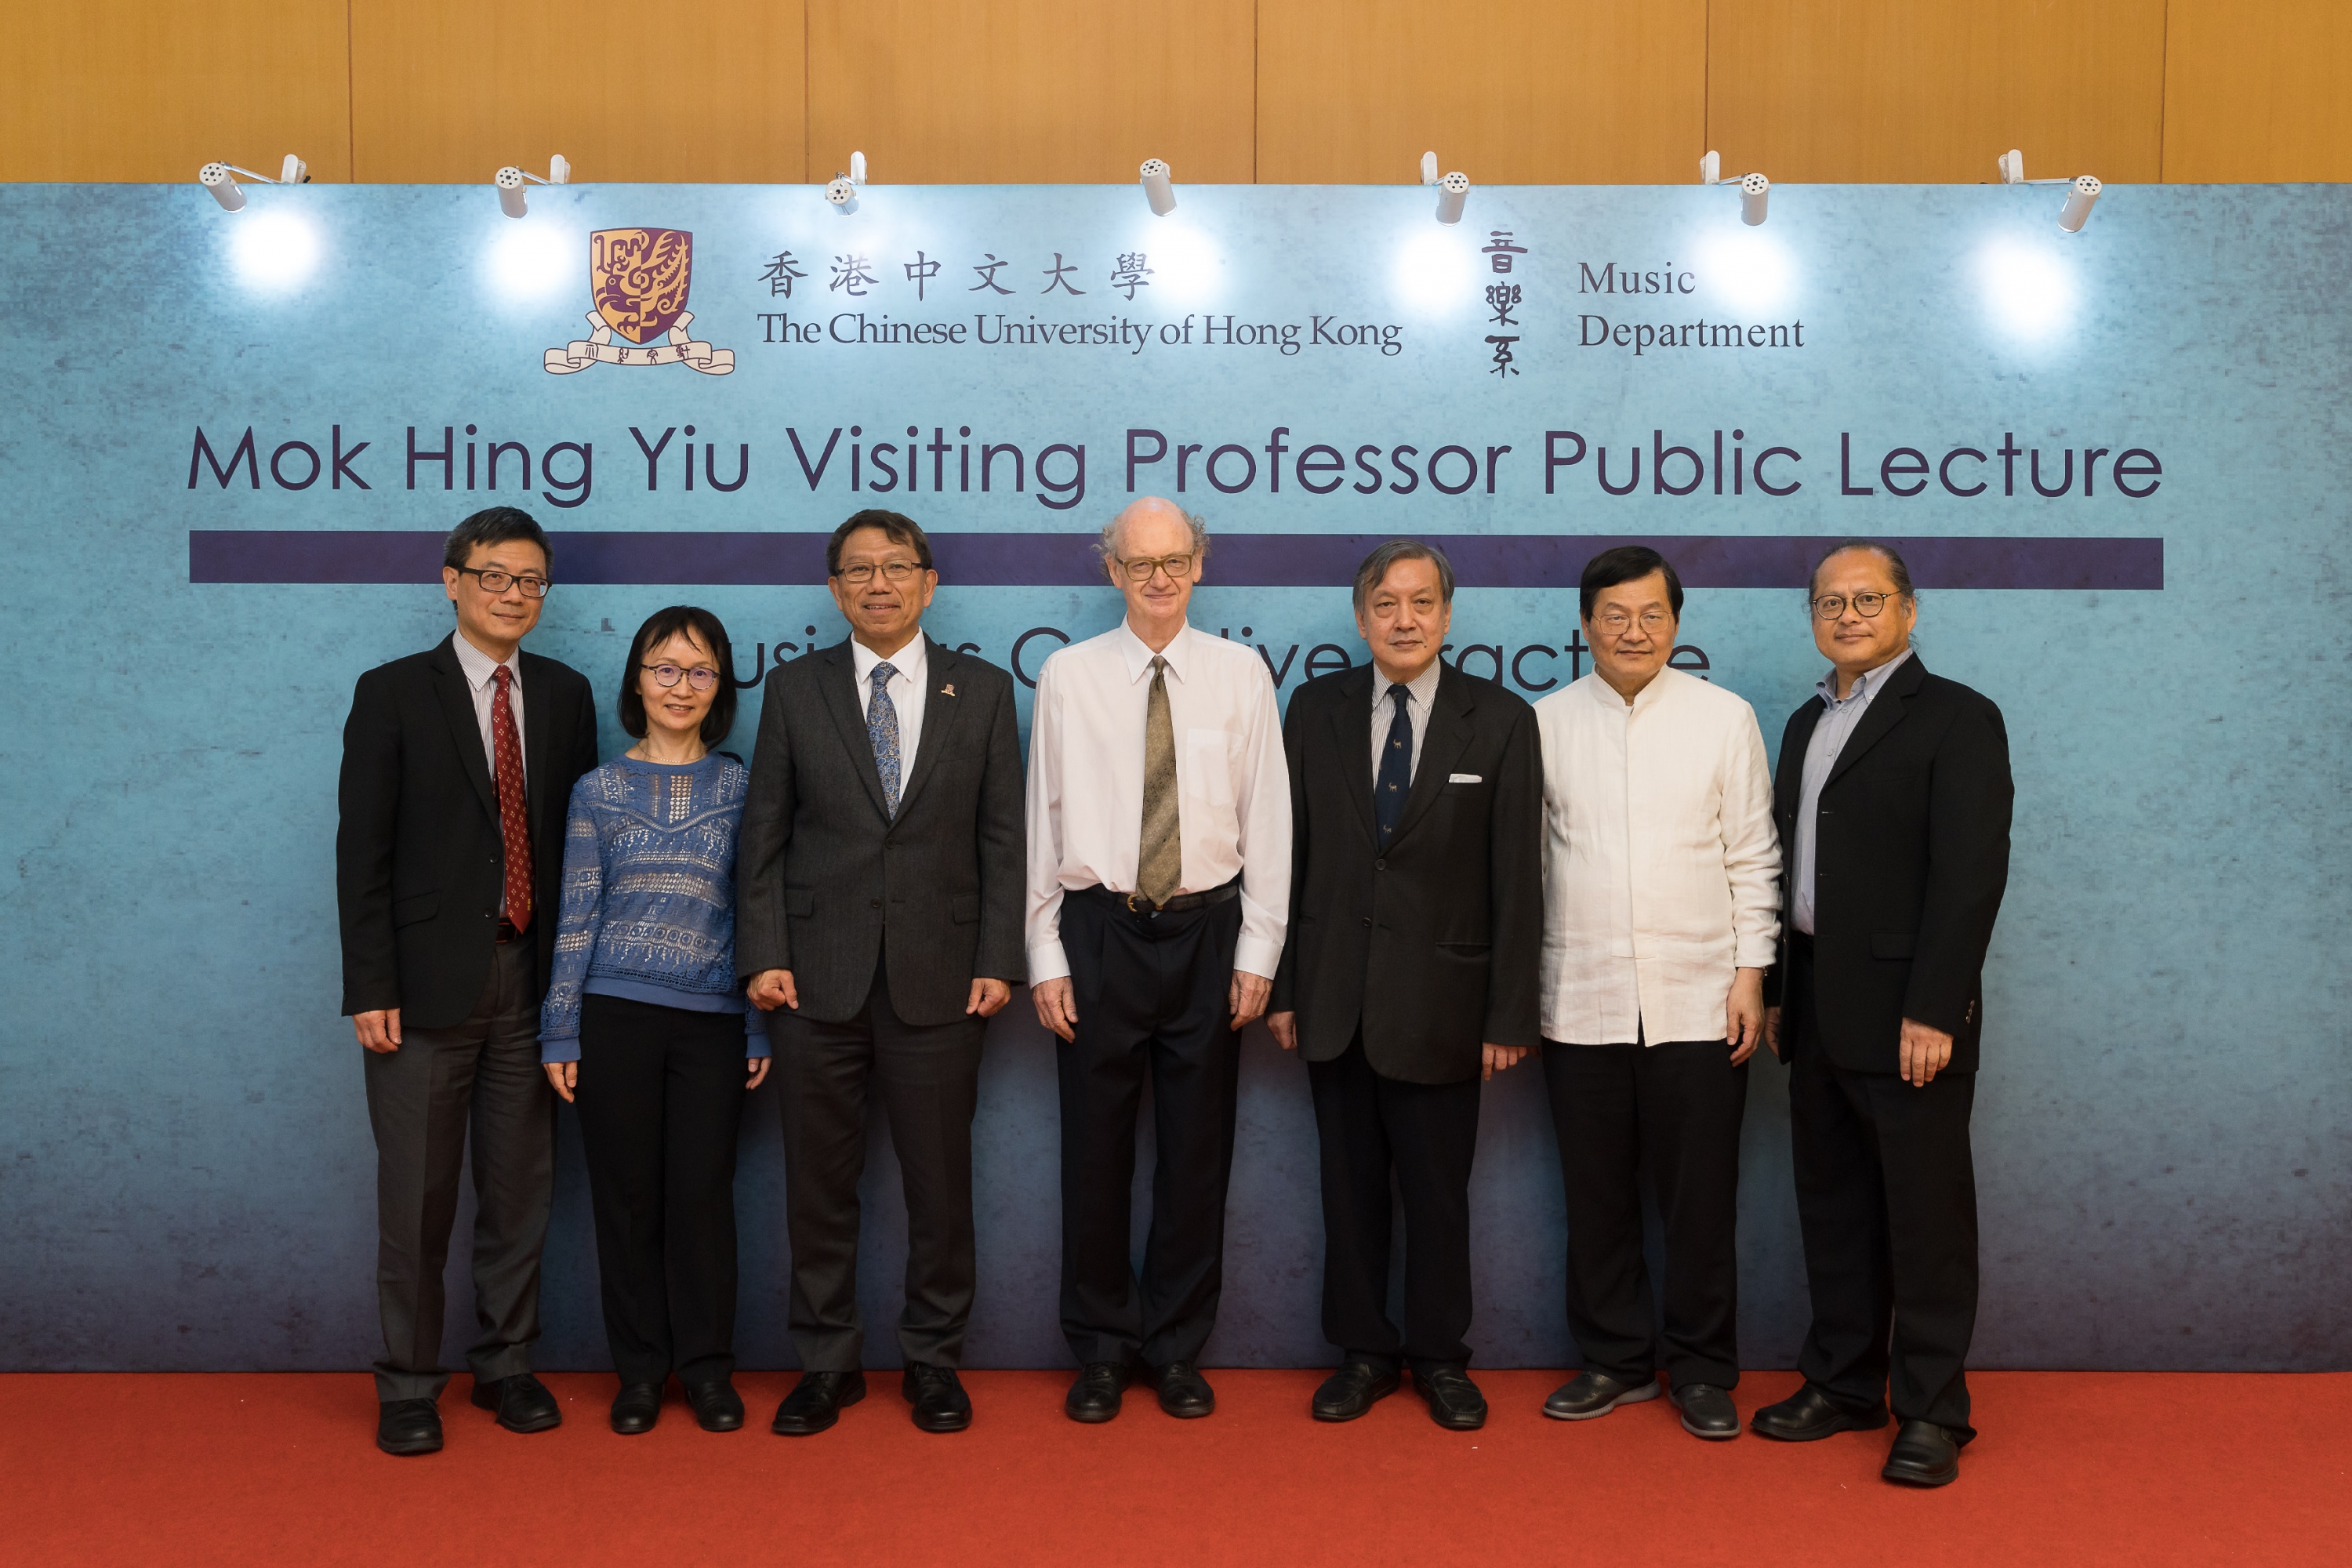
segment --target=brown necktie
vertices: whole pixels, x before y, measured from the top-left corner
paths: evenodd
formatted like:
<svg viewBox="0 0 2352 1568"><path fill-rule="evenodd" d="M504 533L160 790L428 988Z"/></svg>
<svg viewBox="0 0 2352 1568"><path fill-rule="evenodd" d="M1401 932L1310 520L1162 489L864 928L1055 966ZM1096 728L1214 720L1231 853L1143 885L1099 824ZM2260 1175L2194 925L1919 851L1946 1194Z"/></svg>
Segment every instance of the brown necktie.
<svg viewBox="0 0 2352 1568"><path fill-rule="evenodd" d="M1154 904L1165 903L1179 889L1182 873L1176 763L1172 724L1165 679L1166 661L1156 655L1150 662L1153 674L1147 702L1143 802L1137 890Z"/></svg>
<svg viewBox="0 0 2352 1568"><path fill-rule="evenodd" d="M506 919L519 933L528 928L532 913L533 885L531 850L528 833L523 762L509 695L511 672L502 664L495 668L491 722L496 767L495 778L504 852Z"/></svg>

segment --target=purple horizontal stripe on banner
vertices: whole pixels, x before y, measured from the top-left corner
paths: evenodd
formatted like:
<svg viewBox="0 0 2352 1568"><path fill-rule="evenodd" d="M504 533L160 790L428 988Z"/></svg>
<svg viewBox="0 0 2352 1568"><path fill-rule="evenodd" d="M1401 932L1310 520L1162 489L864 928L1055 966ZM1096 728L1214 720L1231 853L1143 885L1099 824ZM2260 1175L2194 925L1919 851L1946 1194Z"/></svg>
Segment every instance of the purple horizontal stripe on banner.
<svg viewBox="0 0 2352 1568"><path fill-rule="evenodd" d="M1429 535L1449 553L1462 586L1573 588L1591 556L1613 545L1646 544L1668 556L1689 588L1797 588L1833 536L1651 535ZM567 584L699 585L816 584L824 581L824 532L676 531L583 531L555 532L558 581ZM2164 542L2158 537L1893 537L1921 588L2161 590ZM425 531L191 531L188 580L204 584L412 584L437 580L443 535ZM1088 585L1103 581L1092 553L1093 533L936 533L930 538L943 580L952 585ZM1386 535L1223 533L1214 537L1209 579L1222 585L1264 587L1328 586L1349 584L1359 561Z"/></svg>

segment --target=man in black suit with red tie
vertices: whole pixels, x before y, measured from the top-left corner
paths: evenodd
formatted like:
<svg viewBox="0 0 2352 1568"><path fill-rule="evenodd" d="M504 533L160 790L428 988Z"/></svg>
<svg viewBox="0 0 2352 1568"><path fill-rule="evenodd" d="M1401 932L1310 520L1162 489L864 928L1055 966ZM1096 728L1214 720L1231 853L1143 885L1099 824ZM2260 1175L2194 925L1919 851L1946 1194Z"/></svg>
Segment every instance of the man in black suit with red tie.
<svg viewBox="0 0 2352 1568"><path fill-rule="evenodd" d="M1776 794L1786 894L1784 961L1767 980L1766 1038L1790 1067L1790 1110L1799 1207L1813 1318L1798 1362L1806 1381L1794 1397L1755 1413L1753 1430L1789 1442L1886 1426L1890 1402L1899 1428L1882 1473L1890 1482L1938 1487L1957 1478L1959 1449L1974 1437L1964 1366L1977 1312L1979 1247L1969 1124L1983 1026L1982 968L2006 880L2013 792L2003 718L1990 700L1927 670L1910 646L1917 601L1901 555L1884 545L1857 542L1834 549L1817 567L1809 591L1816 644L1833 667L1815 697L1790 717L1780 753Z"/></svg>
<svg viewBox="0 0 2352 1568"><path fill-rule="evenodd" d="M1322 1327L1342 1361L1311 1402L1317 1420L1352 1420L1399 1386L1404 1366L1440 1426L1468 1431L1483 1426L1487 1405L1466 1372L1472 1312L1468 1190L1484 1081L1538 1045L1542 897L1542 773L1538 724L1531 706L1508 689L1442 663L1454 579L1442 551L1402 539L1376 548L1359 569L1353 601L1373 662L1307 683L1292 699L1284 730L1294 817L1291 932L1275 980L1269 1025L1280 1045L1307 1059L1319 1139L1327 1251ZM1393 1183L1405 1214L1404 1323L1401 1333L1387 1313Z"/></svg>
<svg viewBox="0 0 2352 1568"><path fill-rule="evenodd" d="M551 1196L553 1099L539 1062L539 1012L551 973L567 809L574 782L596 764L596 723L590 683L568 666L518 650L541 615L551 563L548 537L525 511L499 506L469 516L446 536L443 582L458 626L442 644L362 674L345 728L336 848L344 1005L362 1047L369 1112L378 1152L379 1299L385 1352L375 1363L381 1449L403 1456L439 1450L445 1266L469 1132L478 1208L471 1256L479 1334L468 1353L475 1402L514 1432L543 1431L561 1422L557 1403L529 1368L539 1330L540 1263Z"/></svg>

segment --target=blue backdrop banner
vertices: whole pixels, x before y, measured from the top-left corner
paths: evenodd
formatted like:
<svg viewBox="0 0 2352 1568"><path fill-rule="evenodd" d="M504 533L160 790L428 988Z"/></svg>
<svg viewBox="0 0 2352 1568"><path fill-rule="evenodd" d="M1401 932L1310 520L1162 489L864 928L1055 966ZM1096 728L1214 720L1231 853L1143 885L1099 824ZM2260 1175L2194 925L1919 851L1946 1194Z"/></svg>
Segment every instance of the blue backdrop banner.
<svg viewBox="0 0 2352 1568"><path fill-rule="evenodd" d="M373 1150L340 983L331 855L341 725L358 674L446 635L438 535L482 505L521 504L556 531L555 589L531 646L589 674L620 751L612 701L630 633L653 608L689 600L728 622L745 679L843 634L821 580L824 533L858 507L903 510L934 531L944 581L928 626L1031 681L1046 654L1116 619L1088 545L1129 498L1163 493L1204 516L1213 537L1195 622L1259 650L1280 691L1365 658L1343 586L1366 548L1397 533L1442 539L1462 570L1449 658L1538 699L1590 669L1571 589L1592 552L1633 538L1664 549L1692 587L1675 661L1749 700L1770 743L1820 674L1799 589L1824 544L1857 533L1898 541L1920 583L1922 657L2006 710L2019 789L2012 880L1990 955L1977 1136L1986 1269L1979 1360L2008 1366L2319 1368L2352 1356L2352 1046L2343 934L2352 922L2346 637L2349 189L2111 186L2082 234L2057 229L2058 195L2032 187L1779 187L1759 228L1726 189L1477 189L1453 226L1425 188L1184 187L1164 219L1131 187L867 187L845 214L813 187L535 187L519 222L484 187L259 187L234 216L189 185L0 187L0 252L16 352L0 391L7 877L0 999L0 1366L359 1369L375 1353ZM1059 1366L1055 1100L1050 1044L1019 997L990 1032L977 1141L981 1272L971 1363ZM1303 1068L1249 1031L1223 1313L1209 1364L1319 1363L1318 1169ZM1486 1089L1475 1200L1479 1363L1567 1366L1559 1172L1537 1068ZM1742 1164L1742 1349L1751 1365L1789 1364L1806 1321L1780 1072L1756 1070ZM740 1176L746 1363L791 1363L773 1088L752 1097ZM579 1130L563 1113L542 1365L604 1365ZM896 1317L904 1216L892 1161L869 1161L863 1297L872 1324ZM461 1241L452 1268L451 1355L470 1330Z"/></svg>

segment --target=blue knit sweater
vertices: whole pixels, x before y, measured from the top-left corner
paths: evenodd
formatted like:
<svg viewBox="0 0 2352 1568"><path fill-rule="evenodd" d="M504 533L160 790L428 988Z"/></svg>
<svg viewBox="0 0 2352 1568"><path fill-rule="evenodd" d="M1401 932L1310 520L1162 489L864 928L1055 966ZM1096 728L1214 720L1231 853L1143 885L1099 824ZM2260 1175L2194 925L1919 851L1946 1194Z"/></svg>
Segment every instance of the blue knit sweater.
<svg viewBox="0 0 2352 1568"><path fill-rule="evenodd" d="M730 757L714 753L688 765L656 764L622 757L580 778L571 796L552 979L542 1007L541 1056L546 1062L577 1061L583 994L611 995L690 1011L743 1013L747 1058L770 1055L763 1013L748 1005L734 966L735 862L749 769Z"/></svg>

